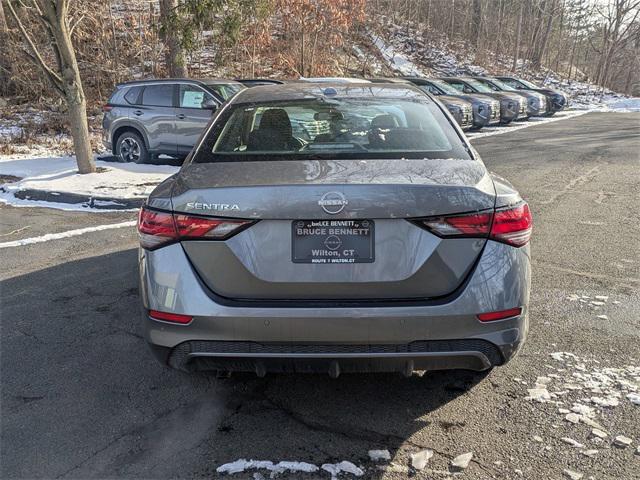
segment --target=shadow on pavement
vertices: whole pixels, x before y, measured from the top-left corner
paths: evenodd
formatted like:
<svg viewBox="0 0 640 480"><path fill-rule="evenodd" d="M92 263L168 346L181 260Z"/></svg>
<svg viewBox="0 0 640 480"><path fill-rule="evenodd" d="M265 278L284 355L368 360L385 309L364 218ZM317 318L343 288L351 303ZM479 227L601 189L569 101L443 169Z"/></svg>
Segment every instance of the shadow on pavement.
<svg viewBox="0 0 640 480"><path fill-rule="evenodd" d="M241 458L278 461L293 460L319 464L344 460L368 467L367 479L383 476L367 459L368 449L389 449L394 456L400 445L428 448L412 442L413 434L430 425L428 414L469 391L486 375L467 372L432 373L407 379L397 375L343 375L335 381L324 375L271 375L261 380L251 375L235 375L224 381L211 374L187 375L161 367L152 358L141 335L138 315L137 254L133 249L61 264L0 282L2 335L0 352L2 413L0 417L1 477L107 477L152 478L213 476L218 465ZM438 430L445 432L465 425L439 422Z"/></svg>

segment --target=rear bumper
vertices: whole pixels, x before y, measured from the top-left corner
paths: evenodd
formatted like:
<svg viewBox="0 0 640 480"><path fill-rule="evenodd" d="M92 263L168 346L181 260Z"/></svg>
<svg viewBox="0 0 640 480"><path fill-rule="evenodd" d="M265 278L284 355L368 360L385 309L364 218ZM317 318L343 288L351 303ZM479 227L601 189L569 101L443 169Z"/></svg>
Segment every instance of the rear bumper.
<svg viewBox="0 0 640 480"><path fill-rule="evenodd" d="M527 312L530 281L529 247L518 249L489 240L466 285L456 297L448 301L406 305L330 307L276 307L267 305L229 306L216 302L194 272L180 244L175 244L151 252L142 250L139 260L145 338L160 361L183 370L215 369L263 372L271 371L322 372L426 370L459 368L482 370L504 363L515 355L525 340L528 326ZM187 326L152 320L147 314L148 309L192 315L193 319ZM475 316L482 312L503 310L517 306L524 308L521 316L484 324Z"/></svg>
<svg viewBox="0 0 640 480"><path fill-rule="evenodd" d="M255 372L259 374L269 372L327 373L336 375L343 372L401 372L409 374L416 370L468 369L482 371L504 363L504 357L496 346L484 340L459 340L455 341L418 341L407 344L348 345L296 344L264 344L253 342L187 341L172 349L151 348L162 363L184 371L219 370Z"/></svg>
<svg viewBox="0 0 640 480"><path fill-rule="evenodd" d="M105 129L103 129L102 136L102 141L103 145L107 151L112 152L113 152L113 145L111 140L111 136L109 131Z"/></svg>

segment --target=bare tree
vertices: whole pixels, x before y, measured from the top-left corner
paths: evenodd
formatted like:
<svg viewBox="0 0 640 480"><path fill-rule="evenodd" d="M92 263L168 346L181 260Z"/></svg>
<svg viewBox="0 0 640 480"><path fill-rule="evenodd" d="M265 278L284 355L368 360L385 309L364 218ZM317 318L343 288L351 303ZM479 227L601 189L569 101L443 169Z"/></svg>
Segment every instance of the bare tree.
<svg viewBox="0 0 640 480"><path fill-rule="evenodd" d="M524 9L524 3L521 2L519 12L517 24L516 37L514 48L512 65L511 69L512 73L516 71L517 63L519 57L520 51L520 46L522 26Z"/></svg>
<svg viewBox="0 0 640 480"><path fill-rule="evenodd" d="M0 86L2 87L2 91L0 92L3 96L7 96L10 88L11 67L8 59L9 53L7 48L3 48L0 52ZM8 27L7 25L2 2L0 2L0 44L7 45L8 41Z"/></svg>
<svg viewBox="0 0 640 480"><path fill-rule="evenodd" d="M611 66L620 50L624 48L640 34L640 29L637 23L637 20L640 14L640 0L614 0L607 5L605 9L596 8L603 18L602 27L602 48L596 71L596 82L605 86L612 75Z"/></svg>
<svg viewBox="0 0 640 480"><path fill-rule="evenodd" d="M166 45L165 52L165 61L169 76L174 77L188 77L184 51L172 20L176 13L178 6L178 0L160 0L160 19L162 26L162 37Z"/></svg>
<svg viewBox="0 0 640 480"><path fill-rule="evenodd" d="M51 66L33 39L33 32L27 29L10 1L6 2L10 13L18 28L20 36L26 45L23 51L28 58L41 70L54 89L66 102L78 169L81 174L95 172L95 164L92 153L89 135L86 108L86 102L74 49L71 38L75 25L70 25L69 18L69 0L32 0L30 5L35 11L40 24L48 36L55 60L55 65Z"/></svg>

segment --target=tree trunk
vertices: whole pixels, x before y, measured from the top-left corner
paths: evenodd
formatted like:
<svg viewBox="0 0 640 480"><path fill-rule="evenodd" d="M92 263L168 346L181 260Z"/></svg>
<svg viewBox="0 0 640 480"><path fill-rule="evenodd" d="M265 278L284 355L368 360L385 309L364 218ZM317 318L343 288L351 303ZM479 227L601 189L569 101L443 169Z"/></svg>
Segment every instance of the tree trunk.
<svg viewBox="0 0 640 480"><path fill-rule="evenodd" d="M454 36L455 30L455 0L452 0L451 8L450 25L449 33L449 37L451 40Z"/></svg>
<svg viewBox="0 0 640 480"><path fill-rule="evenodd" d="M12 91L11 76L12 69L9 54L8 42L9 42L8 30L2 1L0 0L0 45L6 46L0 50L0 94L3 96L9 96L11 89Z"/></svg>
<svg viewBox="0 0 640 480"><path fill-rule="evenodd" d="M62 87L67 104L70 126L79 173L81 174L95 172L96 169L90 142L86 109L86 102L79 70L67 23L66 16L61 17L55 12L48 11L47 15L56 44L60 54Z"/></svg>
<svg viewBox="0 0 640 480"><path fill-rule="evenodd" d="M521 0L517 26L515 46L514 49L511 71L514 72L516 71L518 57L519 57L521 37L524 6L524 0Z"/></svg>
<svg viewBox="0 0 640 480"><path fill-rule="evenodd" d="M472 6L471 27L471 42L475 49L477 49L480 42L480 38L482 29L482 5L480 0L473 0Z"/></svg>
<svg viewBox="0 0 640 480"><path fill-rule="evenodd" d="M175 29L171 24L171 17L178 5L178 0L160 0L160 20L163 27L163 40L165 44L165 60L168 76L176 78L184 78L188 76L184 52L176 33Z"/></svg>
<svg viewBox="0 0 640 480"><path fill-rule="evenodd" d="M68 111L71 130L79 173L88 173L95 172L96 168L91 149L91 145L87 126L86 103L82 92L70 92L67 97Z"/></svg>
<svg viewBox="0 0 640 480"><path fill-rule="evenodd" d="M547 20L545 28L541 35L535 43L532 58L532 67L535 69L539 69L546 50L547 44L553 21L555 6L555 1L547 3L549 4L548 12L545 8L545 12L547 16Z"/></svg>

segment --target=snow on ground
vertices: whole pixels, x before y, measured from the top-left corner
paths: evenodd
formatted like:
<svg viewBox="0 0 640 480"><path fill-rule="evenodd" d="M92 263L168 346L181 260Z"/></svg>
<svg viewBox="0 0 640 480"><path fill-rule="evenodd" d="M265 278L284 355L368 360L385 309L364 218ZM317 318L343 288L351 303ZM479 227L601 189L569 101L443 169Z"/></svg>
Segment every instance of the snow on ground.
<svg viewBox="0 0 640 480"><path fill-rule="evenodd" d="M351 462L343 461L333 464L326 463L319 467L317 465L305 462L293 461L283 461L276 463L271 461L238 459L239 460L221 465L215 470L219 473L233 474L245 472L248 470L266 470L270 472L270 477L273 478L280 474L287 472L296 473L314 473L323 470L329 473L332 478L337 478L339 474L347 473L358 477L364 475L364 471Z"/></svg>
<svg viewBox="0 0 640 480"><path fill-rule="evenodd" d="M473 51L463 43L452 41L445 35L429 30L423 25L398 25L388 21L387 17L380 17L378 21L378 34L370 34L373 44L379 51L383 60L391 70L401 75L431 76L436 77L444 75L488 75L508 72L512 59L503 56L499 58L491 54L484 61L484 67L476 65ZM633 111L640 111L640 98L629 97L586 82L562 80L553 71L538 72L534 84L563 91L570 97L571 109L626 112ZM523 64L519 61L519 67L523 69Z"/></svg>
<svg viewBox="0 0 640 480"><path fill-rule="evenodd" d="M539 84L549 88L561 90L567 94L570 98L570 108L579 110L602 111L631 112L635 112L640 111L640 97L631 97L621 94L616 93L612 91L589 83L572 80L572 81L559 79L552 73L548 73L544 79L538 81Z"/></svg>
<svg viewBox="0 0 640 480"><path fill-rule="evenodd" d="M0 186L0 202L17 206L46 206L68 210L85 210L89 207L84 203L69 203L45 202L18 198L14 195L21 190L36 190L54 194L69 193L90 198L113 199L143 199L164 179L178 171L178 167L162 165L141 165L128 163L96 162L99 172L81 175L77 173L75 157L30 157L0 156L0 175L8 175L22 178L18 181ZM108 206L109 202L101 201L101 207Z"/></svg>
<svg viewBox="0 0 640 480"><path fill-rule="evenodd" d="M555 438L544 438L538 435L533 436L534 441L546 444L545 449L549 450L558 440L572 449L578 449L583 456L594 457L602 450L615 448L611 451L622 450L631 446L640 454L640 446L637 440L637 432L620 430L612 420L612 416L629 413L637 416L640 405L640 367L636 364L621 366L607 366L599 359L579 356L571 352L557 351L549 354L548 362L542 362L546 372L529 382L520 378L514 378L527 392L525 398L536 411L541 414L539 418L551 423L557 431ZM601 294L594 295L572 294L565 299L581 308L590 308L595 313L608 305L610 296ZM582 472L574 472L573 478L583 478ZM606 321L606 315L598 316ZM612 301L615 306L620 301Z"/></svg>
<svg viewBox="0 0 640 480"><path fill-rule="evenodd" d="M101 225L71 230L63 232L52 234L51 233L36 237L31 237L9 242L0 242L0 249L5 248L16 247L46 242L59 239L83 235L87 233L135 226L137 222L135 221L120 222L122 223Z"/></svg>
<svg viewBox="0 0 640 480"><path fill-rule="evenodd" d="M397 49L393 46L385 42L381 37L374 34L370 34L373 43L378 49L383 57L388 63L390 68L404 76L424 76L421 70L403 53L401 49Z"/></svg>
<svg viewBox="0 0 640 480"><path fill-rule="evenodd" d="M601 95L597 94L583 94L572 99L571 108L576 109L592 111L613 111L621 113L630 112L640 112L640 97L627 97L623 95L610 93Z"/></svg>
<svg viewBox="0 0 640 480"><path fill-rule="evenodd" d="M478 131L470 131L465 133L470 140L501 134L508 133L538 125L554 122L582 115L589 112L584 110L582 111L564 111L556 113L553 117L532 117L526 121L518 122L513 122L507 125L501 125L486 127Z"/></svg>
<svg viewBox="0 0 640 480"><path fill-rule="evenodd" d="M633 365L618 367L605 367L597 359L580 357L570 352L557 351L549 354L550 360L545 366L548 371L543 375L537 376L533 384L519 378L514 378L515 382L522 384L527 391L525 398L541 419L551 424L556 433L548 436L537 435L533 431L533 440L543 445L545 450L555 449L559 445L566 450L576 450L586 457L594 457L607 450L614 452L632 448L640 455L640 448L635 431L625 431L616 427L617 422L612 421L612 417L626 411L634 415L638 414L635 409L640 408L640 367ZM564 470L566 477L580 479L586 474L574 471L571 476Z"/></svg>

